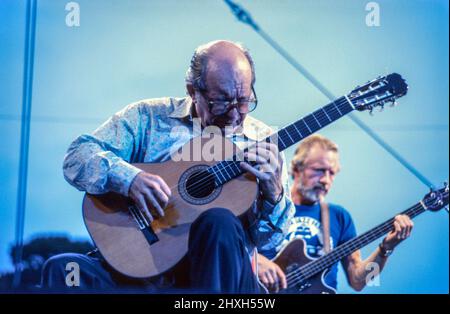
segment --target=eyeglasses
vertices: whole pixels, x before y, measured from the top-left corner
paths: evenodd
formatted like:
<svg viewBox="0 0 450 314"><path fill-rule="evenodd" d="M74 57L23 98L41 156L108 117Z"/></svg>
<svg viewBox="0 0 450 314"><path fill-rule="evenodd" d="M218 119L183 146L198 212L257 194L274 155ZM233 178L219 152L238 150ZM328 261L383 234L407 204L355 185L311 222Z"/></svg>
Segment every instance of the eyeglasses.
<svg viewBox="0 0 450 314"><path fill-rule="evenodd" d="M199 90L199 91L208 104L210 113L214 115L223 115L227 113L234 108L236 108L238 112L242 114L246 114L255 110L257 106L258 101L253 86L251 87L253 96L251 98L231 101L227 100L210 100L205 96L204 91Z"/></svg>

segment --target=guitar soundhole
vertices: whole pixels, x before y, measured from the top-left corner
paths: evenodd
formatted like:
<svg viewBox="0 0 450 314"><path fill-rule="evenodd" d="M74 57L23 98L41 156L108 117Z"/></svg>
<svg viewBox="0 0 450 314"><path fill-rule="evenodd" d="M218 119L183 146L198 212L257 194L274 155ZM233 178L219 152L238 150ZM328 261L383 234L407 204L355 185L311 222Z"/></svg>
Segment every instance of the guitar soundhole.
<svg viewBox="0 0 450 314"><path fill-rule="evenodd" d="M186 202L197 205L202 205L207 204L211 202L218 197L220 193L222 188L221 186L217 187L215 185L214 176L210 174L207 170L210 167L206 165L197 165L186 170L180 177L178 186L178 190L180 195Z"/></svg>
<svg viewBox="0 0 450 314"><path fill-rule="evenodd" d="M198 198L204 198L208 196L213 192L215 188L215 184L214 177L206 171L198 171L193 174L187 179L186 184L186 188L187 192L191 197Z"/></svg>

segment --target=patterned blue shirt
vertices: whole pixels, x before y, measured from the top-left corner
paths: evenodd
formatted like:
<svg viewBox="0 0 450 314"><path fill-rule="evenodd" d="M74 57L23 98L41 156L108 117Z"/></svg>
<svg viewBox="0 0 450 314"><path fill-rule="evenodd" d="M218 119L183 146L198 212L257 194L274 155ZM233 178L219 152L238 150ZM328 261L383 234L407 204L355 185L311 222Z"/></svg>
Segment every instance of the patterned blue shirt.
<svg viewBox="0 0 450 314"><path fill-rule="evenodd" d="M193 105L190 97L180 98L166 98L141 100L127 106L122 110L115 114L91 134L84 134L75 139L70 146L65 157L63 166L64 176L69 183L78 189L93 194L102 194L108 192L115 192L127 197L132 180L141 170L131 164L146 162L150 163L167 161L173 152L197 135L195 131L191 110ZM255 202L252 210L247 211L247 215L250 222L248 230L252 242L260 249L267 250L276 247L283 239L289 223L295 212L295 207L287 194L290 190L288 183L288 177L284 155L282 153L283 166L282 175L284 194L280 202L274 206L267 202ZM242 131L229 136L232 141L241 149L273 133L272 129L263 123L248 115L244 121Z"/></svg>

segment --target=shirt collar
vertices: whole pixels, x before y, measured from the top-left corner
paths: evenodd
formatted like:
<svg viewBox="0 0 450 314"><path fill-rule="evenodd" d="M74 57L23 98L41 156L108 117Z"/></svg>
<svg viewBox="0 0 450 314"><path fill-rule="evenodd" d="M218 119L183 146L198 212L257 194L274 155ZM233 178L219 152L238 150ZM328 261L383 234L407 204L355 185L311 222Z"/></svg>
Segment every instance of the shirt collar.
<svg viewBox="0 0 450 314"><path fill-rule="evenodd" d="M183 98L179 101L175 103L174 108L174 109L169 115L169 117L173 118L182 119L187 119L192 122L192 100L190 96Z"/></svg>

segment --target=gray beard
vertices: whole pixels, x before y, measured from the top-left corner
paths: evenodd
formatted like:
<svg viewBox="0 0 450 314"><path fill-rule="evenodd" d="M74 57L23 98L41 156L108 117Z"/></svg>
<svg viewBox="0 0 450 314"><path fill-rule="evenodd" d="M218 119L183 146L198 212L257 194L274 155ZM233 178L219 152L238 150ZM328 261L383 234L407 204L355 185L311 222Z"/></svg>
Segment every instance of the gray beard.
<svg viewBox="0 0 450 314"><path fill-rule="evenodd" d="M304 188L301 186L299 186L298 189L299 194L304 198L309 201L315 203L320 201L320 196L319 191L317 191L316 192L315 187L311 188Z"/></svg>

